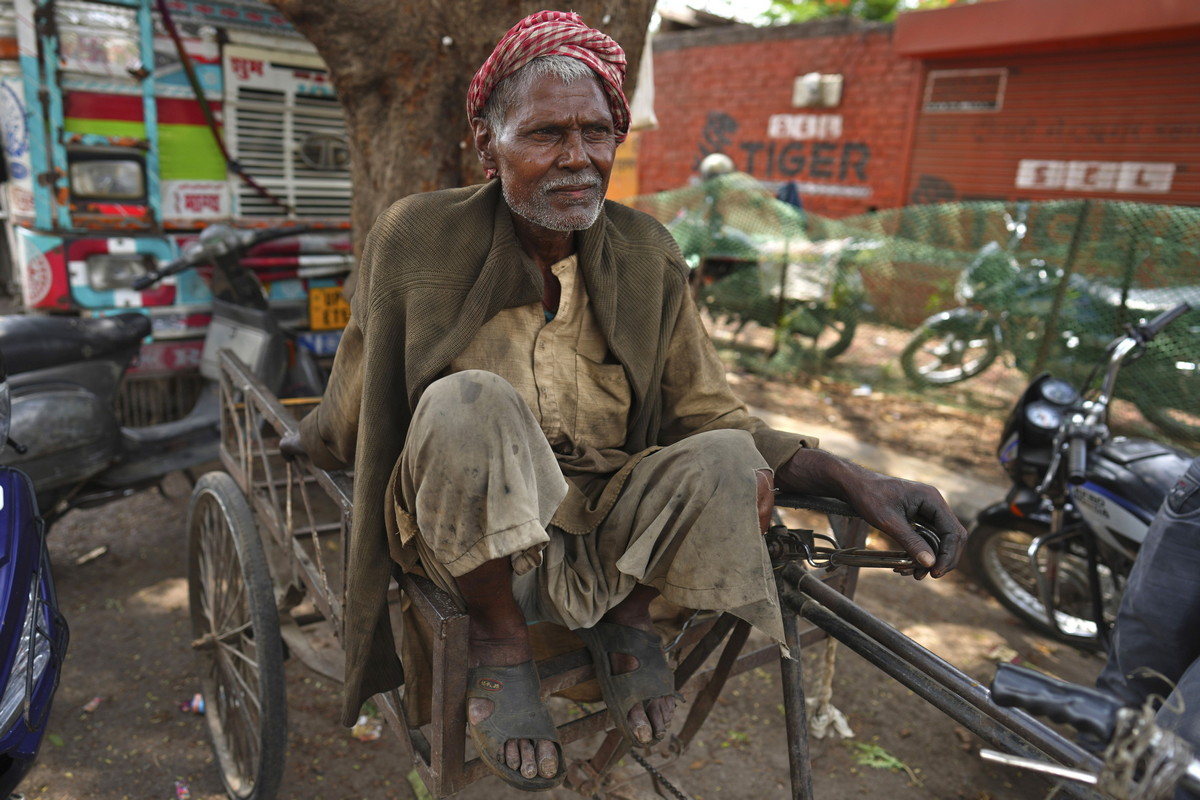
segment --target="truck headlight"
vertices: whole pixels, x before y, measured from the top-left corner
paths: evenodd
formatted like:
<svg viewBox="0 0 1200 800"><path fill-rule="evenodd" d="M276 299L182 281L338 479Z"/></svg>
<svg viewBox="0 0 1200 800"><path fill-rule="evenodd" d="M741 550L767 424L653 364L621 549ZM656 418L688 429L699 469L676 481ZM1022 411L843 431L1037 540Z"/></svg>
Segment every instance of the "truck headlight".
<svg viewBox="0 0 1200 800"><path fill-rule="evenodd" d="M145 201L145 173L143 163L138 158L73 159L70 164L70 175L71 193L76 199L107 201Z"/></svg>
<svg viewBox="0 0 1200 800"><path fill-rule="evenodd" d="M93 254L86 257L87 278L89 286L96 291L107 291L130 288L136 278L149 272L148 256L140 254Z"/></svg>

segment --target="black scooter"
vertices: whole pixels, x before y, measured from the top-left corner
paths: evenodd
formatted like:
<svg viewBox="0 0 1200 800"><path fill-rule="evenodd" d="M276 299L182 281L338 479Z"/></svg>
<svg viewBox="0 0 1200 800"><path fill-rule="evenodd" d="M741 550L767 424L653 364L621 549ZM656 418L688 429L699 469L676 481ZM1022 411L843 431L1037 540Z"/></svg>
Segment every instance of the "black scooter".
<svg viewBox="0 0 1200 800"><path fill-rule="evenodd" d="M219 410L216 384L218 351L229 347L271 388L278 392L286 385L301 393L320 395L324 380L313 356L301 347L288 348L287 335L272 314L258 279L240 262L243 255L258 244L304 232L297 228L243 231L217 225L209 227L172 262L135 280L133 288L140 290L188 268L212 265L213 317L206 334L200 372L209 380L189 414L180 420L139 428L122 427L113 410L123 376L152 328L148 317L135 311L97 319L20 315L0 317L0 349L7 363L12 396L11 447L0 456L0 464L21 468L33 481L38 502L48 524L71 509L94 507L159 485L166 475L216 459L219 441Z"/></svg>

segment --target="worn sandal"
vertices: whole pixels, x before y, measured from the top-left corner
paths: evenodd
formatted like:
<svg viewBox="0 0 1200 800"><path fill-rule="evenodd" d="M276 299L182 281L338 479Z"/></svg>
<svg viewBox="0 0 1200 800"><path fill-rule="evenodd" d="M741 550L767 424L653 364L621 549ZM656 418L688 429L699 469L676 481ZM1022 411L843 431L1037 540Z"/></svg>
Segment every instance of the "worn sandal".
<svg viewBox="0 0 1200 800"><path fill-rule="evenodd" d="M562 751L554 722L540 699L540 685L534 660L511 666L481 666L469 670L466 697L489 699L494 706L491 715L476 725L468 722L468 729L479 756L486 766L507 783L525 791L538 791L552 788L560 784L564 775ZM558 753L559 769L554 778L535 777L527 778L507 765L502 756L505 742L514 739L548 740L553 742Z"/></svg>
<svg viewBox="0 0 1200 800"><path fill-rule="evenodd" d="M585 643L592 657L602 695L615 726L630 742L639 745L628 719L628 713L635 704L661 697L683 698L674 690L674 676L664 657L661 639L656 635L633 627L605 622L598 622L593 627L574 631ZM629 655L637 659L638 667L629 672L618 674L612 672L609 655L613 653ZM661 739L665 734L664 730L654 738Z"/></svg>

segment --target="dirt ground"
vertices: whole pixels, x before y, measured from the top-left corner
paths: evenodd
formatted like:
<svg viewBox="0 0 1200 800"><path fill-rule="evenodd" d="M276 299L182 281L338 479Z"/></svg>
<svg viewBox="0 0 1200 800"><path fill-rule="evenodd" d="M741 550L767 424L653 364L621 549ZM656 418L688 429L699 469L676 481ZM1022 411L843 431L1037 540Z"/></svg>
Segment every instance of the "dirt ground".
<svg viewBox="0 0 1200 800"><path fill-rule="evenodd" d="M21 789L28 800L141 800L184 797L213 800L224 797L202 717L180 710L197 689L184 572L184 518L190 486L183 475L172 475L164 495L147 493L89 512L73 512L51 531L51 553L63 611L72 628L68 657L39 762ZM1045 797L1051 785L1039 777L984 762L976 755L981 741L856 655L839 648L832 702L846 714L855 738L813 741L815 795L823 800L868 797L1018 800ZM939 581L915 582L886 571L864 571L856 597L862 605L984 683L999 661L1022 661L1072 681L1091 682L1101 661L1033 634L1015 622L960 572ZM818 381L769 381L742 374L737 386L752 405L829 425L831 415L875 444L894 446L997 483L997 497L1003 491L993 454L1000 420L903 399L855 396L852 386ZM650 759L685 796L699 800L722 798L784 798L790 793L778 664L771 664L735 677L689 750L669 762L655 754ZM420 797L407 780L412 768L397 737L388 730L377 740L361 741L336 723L340 687L292 659L286 667L289 718L287 767L280 798L335 800ZM490 776L458 795L469 800L525 797ZM628 784L611 788L612 797L649 797L652 784L641 768L629 761ZM824 655L823 643L805 653L807 675ZM578 797L557 789L542 797ZM103 546L103 556L85 558Z"/></svg>

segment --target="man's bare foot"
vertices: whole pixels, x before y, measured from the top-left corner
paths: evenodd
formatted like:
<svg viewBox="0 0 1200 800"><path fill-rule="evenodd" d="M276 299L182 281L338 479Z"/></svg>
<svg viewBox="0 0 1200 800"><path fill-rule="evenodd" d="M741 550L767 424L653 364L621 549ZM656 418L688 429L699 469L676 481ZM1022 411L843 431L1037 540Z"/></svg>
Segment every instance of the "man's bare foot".
<svg viewBox="0 0 1200 800"><path fill-rule="evenodd" d="M648 745L665 737L669 730L676 704L675 696L666 696L649 699L639 705L632 706L627 714L630 727L638 744ZM649 612L649 603L658 593L649 587L639 586L627 599L612 609L603 617L603 621L635 628L658 637ZM610 668L615 676L636 670L640 665L638 659L630 654L614 652L609 654Z"/></svg>
<svg viewBox="0 0 1200 800"><path fill-rule="evenodd" d="M559 774L559 760L557 748L552 741L544 740L514 739L506 742L498 756L509 768L527 778L539 777L550 779ZM469 643L468 663L471 668L482 666L510 666L527 662L533 658L528 636L505 640L476 639L472 634ZM493 712L493 702L485 698L472 697L467 699L467 712L469 721L473 724L478 724L488 718Z"/></svg>
<svg viewBox="0 0 1200 800"><path fill-rule="evenodd" d="M647 700L641 705L634 705L626 715L638 744L648 745L665 737L671 724L676 703L675 697L667 696ZM637 658L628 654L611 653L609 657L612 671L615 676L636 670L639 665Z"/></svg>
<svg viewBox="0 0 1200 800"><path fill-rule="evenodd" d="M511 593L511 565L506 558L488 562L457 580L464 597L470 622L468 640L468 668L512 666L529 662L533 657L526 621ZM547 740L513 739L505 742L501 751L496 754L510 769L529 779L537 777L552 779L559 774L559 757L555 742ZM468 719L473 726L491 717L495 704L486 698L468 697L467 702Z"/></svg>

